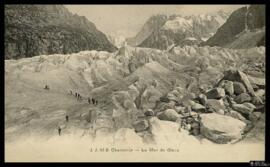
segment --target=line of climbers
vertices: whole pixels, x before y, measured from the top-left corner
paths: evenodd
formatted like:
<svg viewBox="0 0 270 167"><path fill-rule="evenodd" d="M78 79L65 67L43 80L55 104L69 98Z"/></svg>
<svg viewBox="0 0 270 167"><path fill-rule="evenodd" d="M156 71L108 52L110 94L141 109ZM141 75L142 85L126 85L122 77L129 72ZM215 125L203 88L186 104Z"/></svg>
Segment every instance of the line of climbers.
<svg viewBox="0 0 270 167"><path fill-rule="evenodd" d="M98 100L97 100L94 98L88 98L87 100L90 105L91 103L95 105L98 105ZM82 100L83 98L79 93L75 92L75 94L74 94L77 99L78 100ZM70 89L70 94L73 95L72 89L71 91Z"/></svg>
<svg viewBox="0 0 270 167"><path fill-rule="evenodd" d="M90 105L92 101L92 104L97 105L98 105L98 101L96 99L92 98L88 98L88 102ZM83 98L79 93L75 92L74 94L78 101L79 100L83 100ZM50 89L48 85L45 85L44 89L47 90L49 90ZM72 89L71 91L70 89L70 94L73 95Z"/></svg>

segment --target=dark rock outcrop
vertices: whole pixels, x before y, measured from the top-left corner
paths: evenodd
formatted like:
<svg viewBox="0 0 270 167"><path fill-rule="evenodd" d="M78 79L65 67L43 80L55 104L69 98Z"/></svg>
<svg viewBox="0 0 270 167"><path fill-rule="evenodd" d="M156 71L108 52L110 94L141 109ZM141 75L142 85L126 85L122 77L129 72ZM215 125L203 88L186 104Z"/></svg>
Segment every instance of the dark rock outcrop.
<svg viewBox="0 0 270 167"><path fill-rule="evenodd" d="M206 42L202 43L202 45L217 46L232 48L249 48L259 46L265 46L265 5L251 5L248 7L243 7L234 11L223 25L217 30L216 34L207 40Z"/></svg>

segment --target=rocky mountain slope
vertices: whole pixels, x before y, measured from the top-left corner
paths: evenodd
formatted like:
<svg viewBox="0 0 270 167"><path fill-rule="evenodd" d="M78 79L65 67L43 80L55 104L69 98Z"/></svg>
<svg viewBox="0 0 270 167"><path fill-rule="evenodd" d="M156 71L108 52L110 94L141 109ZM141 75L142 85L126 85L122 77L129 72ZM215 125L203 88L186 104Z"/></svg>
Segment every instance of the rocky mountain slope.
<svg viewBox="0 0 270 167"><path fill-rule="evenodd" d="M46 54L52 54L57 53L64 54L78 52L84 50L94 50L115 51L116 49L108 40L104 34L97 29L93 23L89 21L83 16L73 15L62 5L5 5L5 59L29 57Z"/></svg>
<svg viewBox="0 0 270 167"><path fill-rule="evenodd" d="M265 5L251 5L248 7L244 7L237 10L233 12L227 20L225 24L220 27L217 31L215 35L205 42L203 45L216 46L226 47L231 48L249 48L257 46L264 46L265 44L264 40L265 40Z"/></svg>
<svg viewBox="0 0 270 167"><path fill-rule="evenodd" d="M133 46L137 46L139 45L151 35L152 33L157 31L164 25L167 20L167 16L163 15L157 15L149 18L145 24L144 24L142 28L136 36L132 38L128 38L127 41L129 45Z"/></svg>
<svg viewBox="0 0 270 167"><path fill-rule="evenodd" d="M228 17L228 14L221 11L211 14L205 14L194 16L183 16L173 15L171 16L159 15L151 17L144 25L139 33L133 38L127 40L128 44L132 46L148 47L151 48L165 49L172 44L181 46L186 45L198 44L206 40L212 36L221 25L225 22Z"/></svg>
<svg viewBox="0 0 270 167"><path fill-rule="evenodd" d="M243 112L253 110L253 104L242 105L242 100L258 104L264 99L265 73L264 75L265 48L261 47L244 50L236 50L213 47L184 46L186 47L176 47L170 52L147 48L127 47L120 48L117 52L112 53L101 51L85 51L77 53L64 55L60 54L36 56L31 58L24 58L17 60L5 60L5 136L7 141L17 140L33 135L48 139L57 135L57 127L62 126L62 136L94 136L95 140L111 142L111 140L105 140L103 136L114 136L113 141L117 142L130 141L125 137L132 136L143 143L165 143L181 144L193 140L200 143L200 138L222 143L241 138L240 134L245 128L250 119L244 112L246 122L240 119ZM206 114L203 118L202 135L197 136L198 132L193 131L187 127L178 132L178 118L185 116L191 109L191 114ZM218 127L232 137L223 141L221 135L218 139L214 139L213 122L208 124L204 121L212 118L231 121L235 123L230 128L222 129L222 124ZM229 95L233 102L239 104L234 106L234 112L224 109L228 104L221 90L225 89L225 83L218 83L222 80L232 81L236 91ZM249 81L239 80L239 76L229 78L225 71L230 68L234 68L243 72ZM204 106L202 100L197 100L203 92L211 104L209 109ZM86 99L90 97L98 100L98 105L89 104ZM77 99L74 93L79 93L83 99ZM69 122L65 122L65 114L70 116ZM254 94L261 98L254 101ZM232 131L234 125L240 128ZM211 112L209 117L204 111ZM44 89L45 85L49 85L49 89ZM89 110L96 113L94 117ZM196 136L188 135L190 132ZM261 107L257 105L255 109ZM184 142L179 143L179 139ZM208 91L213 89L212 93ZM214 93L217 88L218 92Z"/></svg>

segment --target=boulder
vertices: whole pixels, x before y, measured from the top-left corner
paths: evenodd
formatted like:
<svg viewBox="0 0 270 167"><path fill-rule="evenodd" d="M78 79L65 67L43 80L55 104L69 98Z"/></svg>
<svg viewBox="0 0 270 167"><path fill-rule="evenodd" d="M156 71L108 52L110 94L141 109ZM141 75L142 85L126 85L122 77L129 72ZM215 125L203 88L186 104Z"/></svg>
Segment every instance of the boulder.
<svg viewBox="0 0 270 167"><path fill-rule="evenodd" d="M263 89L258 89L255 93L255 95L261 98L265 95L265 90Z"/></svg>
<svg viewBox="0 0 270 167"><path fill-rule="evenodd" d="M146 120L138 120L139 121L135 121L133 124L133 128L134 127L136 132L138 132L146 130L149 126L148 121Z"/></svg>
<svg viewBox="0 0 270 167"><path fill-rule="evenodd" d="M254 122L260 119L260 118L262 114L261 112L253 112L251 113L250 113L248 117L250 121Z"/></svg>
<svg viewBox="0 0 270 167"><path fill-rule="evenodd" d="M242 121L245 122L247 121L245 117L242 116L239 112L232 110L231 110L224 115L226 115L234 118Z"/></svg>
<svg viewBox="0 0 270 167"><path fill-rule="evenodd" d="M207 138L212 141L221 144L223 144L236 141L242 138L242 134L246 125L245 123L237 119L235 119L231 117L214 113L209 113L211 114L201 114L200 117L200 133Z"/></svg>
<svg viewBox="0 0 270 167"><path fill-rule="evenodd" d="M218 114L225 115L225 111L221 109L220 108L219 110L215 112Z"/></svg>
<svg viewBox="0 0 270 167"><path fill-rule="evenodd" d="M152 109L148 109L145 113L144 111L144 115L147 116L154 116L155 114L153 110Z"/></svg>
<svg viewBox="0 0 270 167"><path fill-rule="evenodd" d="M159 102L158 102L155 108L156 113L157 112L161 112L167 109L173 109L174 107L174 105L173 107L171 103Z"/></svg>
<svg viewBox="0 0 270 167"><path fill-rule="evenodd" d="M183 99L182 104L184 107L192 106L196 103L194 101L190 100L184 100Z"/></svg>
<svg viewBox="0 0 270 167"><path fill-rule="evenodd" d="M192 118L197 119L199 115L198 113L191 111L190 114L192 117Z"/></svg>
<svg viewBox="0 0 270 167"><path fill-rule="evenodd" d="M208 99L219 99L225 96L225 92L223 88L215 88L213 89L212 89L206 92L206 95Z"/></svg>
<svg viewBox="0 0 270 167"><path fill-rule="evenodd" d="M255 110L256 108L256 106L251 103L247 102L246 102L242 104L246 106L247 106L247 107L252 109Z"/></svg>
<svg viewBox="0 0 270 167"><path fill-rule="evenodd" d="M248 76L248 78L252 86L255 85L256 85L256 87L263 89L265 88L265 78L260 78L256 77Z"/></svg>
<svg viewBox="0 0 270 167"><path fill-rule="evenodd" d="M160 120L175 121L176 121L179 116L179 115L175 110L171 109L168 109L164 111L157 114L157 116Z"/></svg>
<svg viewBox="0 0 270 167"><path fill-rule="evenodd" d="M198 97L198 101L203 105L205 106L207 102L207 96L203 94L200 94Z"/></svg>
<svg viewBox="0 0 270 167"><path fill-rule="evenodd" d="M177 106L176 108L175 106L175 111L180 114L181 113L183 113L185 109L185 107Z"/></svg>
<svg viewBox="0 0 270 167"><path fill-rule="evenodd" d="M191 107L191 109L197 112L205 112L206 109L205 106L202 105L198 103L194 103Z"/></svg>
<svg viewBox="0 0 270 167"><path fill-rule="evenodd" d="M212 109L215 111L213 112L218 112L220 110L225 110L226 108L224 104L223 99L215 100L217 99L208 99L207 102L207 106Z"/></svg>
<svg viewBox="0 0 270 167"><path fill-rule="evenodd" d="M240 82L233 82L234 89L234 93L237 95L244 93L246 93L246 89L244 85Z"/></svg>
<svg viewBox="0 0 270 167"><path fill-rule="evenodd" d="M245 102L247 102L251 101L251 98L249 94L245 93L241 93L241 94L235 97L234 100L236 103L241 104Z"/></svg>
<svg viewBox="0 0 270 167"><path fill-rule="evenodd" d="M259 96L255 96L251 98L251 100L252 104L256 105L260 105L264 104L262 100Z"/></svg>
<svg viewBox="0 0 270 167"><path fill-rule="evenodd" d="M223 79L226 80L241 82L245 87L247 91L252 95L250 96L255 96L253 88L249 80L247 75L240 71L240 70L231 69L226 71L225 71ZM235 87L234 88L235 90Z"/></svg>
<svg viewBox="0 0 270 167"><path fill-rule="evenodd" d="M232 109L233 109L238 112L242 114L244 117L248 117L249 113L250 113L255 109L245 106L247 105L241 104L232 104Z"/></svg>
<svg viewBox="0 0 270 167"><path fill-rule="evenodd" d="M255 96L255 94L252 86L251 85L251 84L247 76L247 75L242 72L238 70L238 73L240 77L240 79L245 86L248 92L253 96Z"/></svg>
<svg viewBox="0 0 270 167"><path fill-rule="evenodd" d="M175 102L179 101L179 98L176 96L174 96L176 95L171 92L167 94L167 98L171 101L177 101Z"/></svg>
<svg viewBox="0 0 270 167"><path fill-rule="evenodd" d="M254 91L256 91L260 88L254 83L251 83L252 86Z"/></svg>
<svg viewBox="0 0 270 167"><path fill-rule="evenodd" d="M220 87L222 88L226 91L224 92L230 96L232 96L234 93L234 89L233 82L231 81L226 80L221 80L223 81L219 84L219 88Z"/></svg>

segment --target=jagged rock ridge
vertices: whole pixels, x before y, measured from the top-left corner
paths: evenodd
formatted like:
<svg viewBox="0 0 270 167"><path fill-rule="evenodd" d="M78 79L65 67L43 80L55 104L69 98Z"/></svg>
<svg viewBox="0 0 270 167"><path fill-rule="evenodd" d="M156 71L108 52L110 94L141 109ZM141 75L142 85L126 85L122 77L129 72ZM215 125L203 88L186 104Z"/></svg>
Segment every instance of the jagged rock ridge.
<svg viewBox="0 0 270 167"><path fill-rule="evenodd" d="M217 11L219 12L209 14L205 14L193 16L187 16L171 15L173 16L160 15L152 16L144 25L139 33L133 38L127 40L128 44L132 46L136 46L154 48L163 49L167 49L168 46L175 45L181 45L179 46L198 44L206 40L213 35L220 26L227 20L228 14L222 11Z"/></svg>

